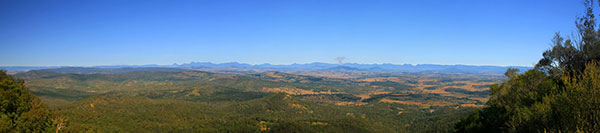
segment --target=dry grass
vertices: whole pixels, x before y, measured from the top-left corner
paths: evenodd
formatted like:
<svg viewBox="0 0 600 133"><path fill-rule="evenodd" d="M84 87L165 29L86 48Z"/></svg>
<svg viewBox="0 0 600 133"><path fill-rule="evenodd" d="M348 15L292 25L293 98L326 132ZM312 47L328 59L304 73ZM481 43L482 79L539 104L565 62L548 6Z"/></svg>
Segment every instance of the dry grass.
<svg viewBox="0 0 600 133"><path fill-rule="evenodd" d="M459 106L464 107L482 107L485 105L468 104L462 104Z"/></svg>
<svg viewBox="0 0 600 133"><path fill-rule="evenodd" d="M485 103L490 99L488 98L474 97L469 97L469 99L477 100L482 102Z"/></svg>
<svg viewBox="0 0 600 133"><path fill-rule="evenodd" d="M299 104L294 104L292 103L288 105L291 107L297 109L306 110L307 108L306 107Z"/></svg>
<svg viewBox="0 0 600 133"><path fill-rule="evenodd" d="M322 122L310 122L311 125L315 125L326 126L328 125L328 123ZM308 122L307 121L307 123L308 123Z"/></svg>
<svg viewBox="0 0 600 133"><path fill-rule="evenodd" d="M434 90L429 90L423 89L422 92L424 93L439 94L446 94L450 92L447 92L443 89L439 88Z"/></svg>
<svg viewBox="0 0 600 133"><path fill-rule="evenodd" d="M267 131L271 128L268 128L268 125L272 124L269 122L264 121L260 121L258 124L258 126L260 131Z"/></svg>
<svg viewBox="0 0 600 133"><path fill-rule="evenodd" d="M356 102L339 102L335 103L336 105L341 106L346 106L350 105L359 106L365 105L368 103Z"/></svg>
<svg viewBox="0 0 600 133"><path fill-rule="evenodd" d="M383 99L381 99L380 102L392 103L396 103L410 105L415 105L420 106L424 108L428 108L432 105L426 104L424 104L420 102L412 101L405 101L393 100L385 98Z"/></svg>
<svg viewBox="0 0 600 133"><path fill-rule="evenodd" d="M361 100L367 99L371 97L371 95L375 95L388 94L393 93L391 92L386 91L383 89L377 89L379 90L371 91L370 91L366 93L359 94L353 95L361 98Z"/></svg>
<svg viewBox="0 0 600 133"><path fill-rule="evenodd" d="M324 91L316 92L312 90L307 90L295 88L289 87L285 87L281 88L262 88L261 91L266 92L282 92L287 93L293 95L301 95L318 94L345 94L342 92L336 92Z"/></svg>
<svg viewBox="0 0 600 133"><path fill-rule="evenodd" d="M193 91L188 94L190 95L197 96L201 96L200 92L199 94L199 89L194 89Z"/></svg>
<svg viewBox="0 0 600 133"><path fill-rule="evenodd" d="M283 76L279 75L278 75L274 72L269 72L265 73L265 75L271 77L279 79L283 78Z"/></svg>

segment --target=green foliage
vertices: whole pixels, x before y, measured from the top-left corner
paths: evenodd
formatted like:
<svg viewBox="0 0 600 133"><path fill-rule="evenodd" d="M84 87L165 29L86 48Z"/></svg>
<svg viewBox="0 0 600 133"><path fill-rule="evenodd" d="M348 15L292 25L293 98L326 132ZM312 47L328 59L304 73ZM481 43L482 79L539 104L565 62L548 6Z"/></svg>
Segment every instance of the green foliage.
<svg viewBox="0 0 600 133"><path fill-rule="evenodd" d="M551 94L554 84L551 79L546 76L543 72L534 69L528 71L521 75L514 75L507 81L498 86L499 85L491 85L491 94L492 96L487 103L487 107L470 116L458 124L456 125L459 131L493 132L512 130L535 131L538 129L543 129L543 127L539 127L536 122L540 119L535 113L539 113L540 109L540 103L543 103L542 98ZM511 76L510 72L508 72L507 76Z"/></svg>
<svg viewBox="0 0 600 133"><path fill-rule="evenodd" d="M23 80L16 80L11 76L6 74L6 71L0 70L0 132L34 132L51 131L56 130L53 121L53 115L47 108L45 104L41 102L41 100L34 95L30 93L28 89L24 86Z"/></svg>
<svg viewBox="0 0 600 133"><path fill-rule="evenodd" d="M597 63L600 59L600 44L598 30L596 29L595 16L592 9L593 1L586 1L587 14L580 18L577 24L579 35L578 41L565 40L558 35L553 39L554 45L551 50L545 51L542 58L536 66L537 68L518 75L518 70L510 69L504 74L511 79L501 84L491 86L491 97L487 103L487 106L454 125L458 132L575 132L600 132L600 67Z"/></svg>
<svg viewBox="0 0 600 133"><path fill-rule="evenodd" d="M487 103L487 107L468 117L455 126L459 131L482 132L519 131L531 132L554 131L577 131L596 132L600 131L600 100L597 98L600 97L600 68L595 62L587 64L583 74L572 77L566 75L562 77L561 84L557 84L551 77L540 71L534 69L523 74L514 76L508 81L499 85L493 85L491 88L491 98Z"/></svg>
<svg viewBox="0 0 600 133"><path fill-rule="evenodd" d="M555 99L548 98L548 102L551 106L550 110L552 118L557 118L558 121L551 123L560 130L578 130L588 132L600 132L600 66L595 61L590 63L585 66L586 68L582 74L575 77L570 77L564 76L562 80L564 84L564 89L559 93Z"/></svg>
<svg viewBox="0 0 600 133"><path fill-rule="evenodd" d="M432 87L424 87L424 89L429 90L434 90L440 87L434 86Z"/></svg>
<svg viewBox="0 0 600 133"><path fill-rule="evenodd" d="M248 132L452 132L454 123L470 114L473 108L459 106L463 104L483 105L481 101L470 98L486 98L476 95L460 94L467 97L443 96L438 94L420 93L414 90L415 85L404 83L405 79L414 79L414 83L419 83L418 76L410 74L397 74L376 80L362 80L368 78L380 78L379 75L370 75L363 77L346 79L338 78L316 77L275 72L245 75L229 75L196 71L141 71L129 70L117 73L102 73L111 71L95 68L99 73L88 74L59 73L44 70L16 73L17 77L25 78L32 93L39 96L55 110L58 115L69 120L66 126L60 131L75 132ZM434 83L442 87L456 80L468 78L473 81L481 79L481 75L445 75L441 78L449 83L440 84L437 80L440 76L433 74L419 75L426 79L434 79ZM295 95L267 92L264 88L303 90L309 92ZM381 103L382 98L400 101L413 101L422 102L422 105L410 105L395 103ZM369 97L359 97L366 93ZM368 94L375 91L380 93Z"/></svg>
<svg viewBox="0 0 600 133"><path fill-rule="evenodd" d="M427 81L423 82L423 84L428 85L439 85L440 83L439 82L431 81Z"/></svg>
<svg viewBox="0 0 600 133"><path fill-rule="evenodd" d="M361 106L340 106L328 104L321 104L305 100L283 93L273 93L262 98L238 102L227 101L215 102L196 102L173 99L155 99L144 97L128 97L101 96L87 98L69 105L57 107L58 114L69 118L69 125L63 129L67 132L176 132L415 132L452 131L451 125L471 112L471 108L437 107L431 108L434 112L418 107L395 104L378 103Z"/></svg>
<svg viewBox="0 0 600 133"><path fill-rule="evenodd" d="M558 32L552 41L554 46L549 50L545 51L543 54L543 58L536 64L536 68L548 72L552 77L557 78L566 73L571 75L575 74L579 74L585 70L587 63L600 60L600 45L599 34L593 9L594 5L593 0L586 0L585 4L586 8L586 12L584 16L578 18L576 25L578 32L579 38L571 39L562 38Z"/></svg>

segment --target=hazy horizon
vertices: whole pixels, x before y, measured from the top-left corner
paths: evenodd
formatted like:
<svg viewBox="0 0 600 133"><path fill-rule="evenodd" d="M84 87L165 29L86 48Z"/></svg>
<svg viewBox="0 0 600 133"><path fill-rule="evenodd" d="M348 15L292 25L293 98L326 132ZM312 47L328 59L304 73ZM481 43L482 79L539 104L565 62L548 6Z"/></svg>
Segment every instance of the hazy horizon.
<svg viewBox="0 0 600 133"><path fill-rule="evenodd" d="M235 63L253 65L266 65L264 64L273 65L293 65L295 64L300 65L304 64L321 63L333 64L337 64L339 63L331 62L315 62L301 63L281 64L265 63L253 64L241 62L232 61L230 62L214 62L196 61L193 61L189 62L180 63L162 64L109 64L87 65L0 65L0 67L85 67L106 66L140 66L155 65L162 66L177 65L188 64L193 62L200 63L209 63L218 64ZM477 66L488 66L509 67L533 67L533 65L499 65L477 64L439 64L431 63L413 64L405 63L401 64L393 63L362 63L350 62L346 62L341 65L348 64L352 64L373 65L381 65L385 64L400 65L414 65L412 66L419 65L450 65L448 66L455 65Z"/></svg>

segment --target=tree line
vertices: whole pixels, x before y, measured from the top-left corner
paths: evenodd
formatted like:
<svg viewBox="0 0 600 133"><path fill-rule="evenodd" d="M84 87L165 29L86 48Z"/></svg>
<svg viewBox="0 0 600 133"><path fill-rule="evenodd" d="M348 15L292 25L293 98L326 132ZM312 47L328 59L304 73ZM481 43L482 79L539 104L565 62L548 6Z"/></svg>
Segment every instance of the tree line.
<svg viewBox="0 0 600 133"><path fill-rule="evenodd" d="M600 69L599 65L600 53L600 32L597 26L594 11L595 4L593 0L585 1L586 13L576 20L577 33L576 37L564 38L558 32L552 40L553 47L543 53L543 58L535 65L535 69L520 73L518 69L508 69L505 73L509 80L501 84L491 86L490 98L485 107L472 114L455 125L456 132L600 132Z"/></svg>

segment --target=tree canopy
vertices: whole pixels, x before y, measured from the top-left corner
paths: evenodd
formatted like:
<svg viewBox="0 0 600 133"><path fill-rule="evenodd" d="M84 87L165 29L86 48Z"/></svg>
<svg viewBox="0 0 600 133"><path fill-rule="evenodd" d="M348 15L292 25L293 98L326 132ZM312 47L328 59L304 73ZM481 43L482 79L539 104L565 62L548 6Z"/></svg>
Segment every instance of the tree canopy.
<svg viewBox="0 0 600 133"><path fill-rule="evenodd" d="M585 1L586 13L576 21L578 32L577 36L571 39L564 39L558 32L552 40L554 46L543 53L543 58L536 64L535 69L529 70L521 74L516 69L510 69L504 74L510 79L499 85L491 85L491 97L484 108L464 119L455 126L458 132L544 132L548 131L555 132L567 131L580 132L600 132L600 68L598 64L600 57L600 32L596 26L596 20L593 11L594 1Z"/></svg>
<svg viewBox="0 0 600 133"><path fill-rule="evenodd" d="M6 71L0 70L0 126L0 132L32 132L53 131L57 129L54 123L54 116L42 101L34 95L30 93L28 89L24 85L24 81L15 79L11 75L7 75Z"/></svg>

